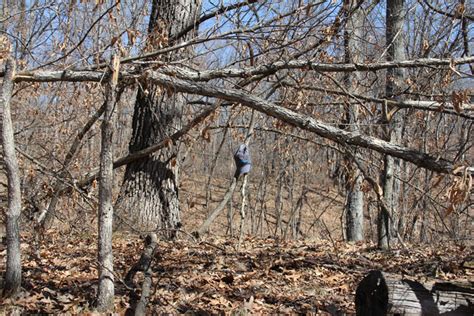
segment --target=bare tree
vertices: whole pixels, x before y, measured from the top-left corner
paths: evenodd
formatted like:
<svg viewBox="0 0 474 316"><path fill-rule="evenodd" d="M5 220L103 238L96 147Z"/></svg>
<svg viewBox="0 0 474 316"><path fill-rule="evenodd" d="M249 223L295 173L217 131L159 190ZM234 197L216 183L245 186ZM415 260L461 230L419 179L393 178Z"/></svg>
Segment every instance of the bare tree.
<svg viewBox="0 0 474 316"><path fill-rule="evenodd" d="M119 66L119 59L117 55L114 55L111 66L113 72L106 87L106 104L102 124L100 164L99 193L99 215L98 228L99 234L98 245L99 277L99 283L97 301L97 310L103 312L113 310L114 302L114 285L113 262L112 240L113 216L113 207L112 194L114 177L113 174L113 134L114 122L116 115L114 114L117 101L117 94L116 90L117 86Z"/></svg>
<svg viewBox="0 0 474 316"><path fill-rule="evenodd" d="M346 237L348 241L359 241L364 239L364 196L361 187L363 178L356 166L346 158L346 165L348 169L346 173L346 188L347 192L345 212L346 212ZM345 60L347 63L354 62L358 62L363 59L362 52L363 54L364 23L365 15L362 7L360 1L350 0L346 0L344 5L348 6L348 11L352 11L350 16L346 24L344 33L345 41ZM350 131L359 131L358 124L359 104L348 102L347 108L345 112L346 117L344 121ZM345 83L351 93L357 93L358 86L363 78L361 73L349 73L345 75Z"/></svg>
<svg viewBox="0 0 474 316"><path fill-rule="evenodd" d="M384 168L382 177L383 185L384 199L388 209L382 208L380 215L378 232L379 230L378 245L382 248L388 248L390 244L390 239L393 234L394 224L393 220L398 210L400 194L400 184L395 175L400 174L400 160L390 156L386 155L384 159ZM388 0L386 11L386 35L387 57L387 61L397 61L405 59L405 50L403 26L406 13L404 0ZM384 106L383 113L385 121L388 125L385 130L385 139L390 142L396 143L400 143L402 138L402 131L404 122L401 111L394 107ZM403 68L395 68L387 70L386 81L386 92L387 98L394 99L401 102L404 86L405 72Z"/></svg>
<svg viewBox="0 0 474 316"><path fill-rule="evenodd" d="M248 107L258 111L253 147L255 155L254 174L248 181L249 218L258 218L260 234L272 233L276 225L282 236L286 225L287 236L319 233L315 227L325 230L317 212L324 199L344 224L340 201L346 194L332 192L315 198L312 193L335 189L326 176L326 170L335 163L327 151L351 152L366 171L365 177L376 179L383 171L383 157L387 155L409 161L392 173L394 192L399 182L405 194L385 203L400 232L416 231L422 217L425 232L441 231L450 237L467 217L464 213L447 221L440 216L452 206L441 197L452 184L452 175L443 179L438 187L433 186L437 172L451 174L459 164L469 165L473 115L468 82L470 66L474 60L469 54L469 26L472 9L466 1L463 10L454 3L407 0L406 5L413 12L403 20L405 56L385 60L396 43L385 35L386 1L238 1L223 5L206 2L200 15L199 1L173 1L124 0L112 3L88 1L52 2L22 2L22 8L9 6L5 32L13 41L18 70L14 77L18 101L12 113L16 126L17 149L24 159L20 172L28 214L35 198L59 211L52 217L74 227L79 217L93 223L97 214L95 185L100 157L99 128L94 123L100 115L102 83L108 81L107 62L116 46L122 55L119 80L125 96L120 103L116 136L113 140L116 153L114 168L127 165L125 173L118 171L113 194L121 193L116 205L119 209L115 223L126 229L159 230L171 238L182 218L178 210L197 205L191 216L204 216L210 211L200 205L200 195L188 188L206 175L208 161L215 161L212 182L216 184L229 177L229 158L214 151L219 148L225 153L244 140ZM361 177L356 165L347 163L350 181L347 207L360 206L360 186L368 201L380 198ZM200 137L192 129L206 118L206 126L221 129L224 121L229 121L226 139ZM347 219L348 237L353 223L362 219L349 210ZM396 123L401 115L404 137L396 139ZM386 75L402 84L389 93ZM418 166L434 171L427 179ZM176 191L185 175L183 196ZM222 110L210 116L216 103ZM189 228L193 222L182 212ZM208 207L214 209L217 204L211 199ZM421 213L421 208L429 208L433 212ZM337 235L342 232L343 225L337 225ZM189 199L194 203L178 204ZM386 192L390 191L387 175Z"/></svg>
<svg viewBox="0 0 474 316"><path fill-rule="evenodd" d="M5 66L5 75L3 80L2 89L0 100L0 106L2 125L2 143L4 154L5 165L7 170L8 186L8 208L6 214L7 259L3 295L7 297L15 295L20 290L22 270L21 264L20 233L21 198L20 177L18 163L15 151L14 133L11 116L10 105L13 87L13 79L15 71L15 64L12 58L7 55ZM0 48L0 56L4 53L10 54L9 44L6 40Z"/></svg>
<svg viewBox="0 0 474 316"><path fill-rule="evenodd" d="M164 236L173 237L180 224L180 211L178 195L179 175L178 143L171 143L167 149L161 151L155 155L128 164L126 169L121 193L117 204L118 224L127 229L132 228L142 230L161 230ZM133 120L133 135L129 145L129 151L133 153L145 148L169 136L182 127L183 111L185 100L183 95L163 90L151 83L144 82L140 85L135 105ZM148 49L156 49L161 47L175 45L189 37L188 33L194 29L188 27L194 25L200 10L201 0L153 0L148 29L149 36L148 41ZM169 62L187 57L182 50L179 54L175 52L164 57L163 62Z"/></svg>

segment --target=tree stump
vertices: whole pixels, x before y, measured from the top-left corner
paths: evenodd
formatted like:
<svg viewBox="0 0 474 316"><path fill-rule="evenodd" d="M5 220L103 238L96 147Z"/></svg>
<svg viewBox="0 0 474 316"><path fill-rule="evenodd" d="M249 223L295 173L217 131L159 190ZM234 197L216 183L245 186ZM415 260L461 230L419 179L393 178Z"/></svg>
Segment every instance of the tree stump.
<svg viewBox="0 0 474 316"><path fill-rule="evenodd" d="M422 284L416 281L404 279L397 276L387 274L380 271L371 271L359 284L357 288L355 302L357 315L362 315L366 316L377 315L474 315L474 282L461 283L437 282L432 285Z"/></svg>

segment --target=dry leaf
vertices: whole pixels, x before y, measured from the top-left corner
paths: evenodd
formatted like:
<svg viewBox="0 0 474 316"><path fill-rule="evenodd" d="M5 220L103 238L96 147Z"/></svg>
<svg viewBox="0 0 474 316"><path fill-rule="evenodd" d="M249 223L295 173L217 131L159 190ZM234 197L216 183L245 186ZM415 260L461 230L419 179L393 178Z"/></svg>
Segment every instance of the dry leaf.
<svg viewBox="0 0 474 316"><path fill-rule="evenodd" d="M458 174L454 176L452 183L448 189L445 196L446 196L450 204L446 212L446 216L450 214L457 208L455 207L459 205L466 201L469 196L472 186L472 177L470 173L468 168L464 166L461 166L456 168L453 172L453 174Z"/></svg>
<svg viewBox="0 0 474 316"><path fill-rule="evenodd" d="M452 94L452 103L454 108L457 113L461 113L463 109L463 104L468 102L469 98L469 95L467 90L462 90L460 91L453 91Z"/></svg>
<svg viewBox="0 0 474 316"><path fill-rule="evenodd" d="M126 30L127 34L129 45L134 45L136 40L136 31L129 29Z"/></svg>
<svg viewBox="0 0 474 316"><path fill-rule="evenodd" d="M172 158L170 162L171 167L175 167L177 164L177 159L176 158Z"/></svg>
<svg viewBox="0 0 474 316"><path fill-rule="evenodd" d="M201 134L202 138L208 142L209 144L210 140L210 130L209 126L207 126L202 130Z"/></svg>
<svg viewBox="0 0 474 316"><path fill-rule="evenodd" d="M173 142L171 138L167 137L164 141L164 143L165 147L170 148L173 146Z"/></svg>

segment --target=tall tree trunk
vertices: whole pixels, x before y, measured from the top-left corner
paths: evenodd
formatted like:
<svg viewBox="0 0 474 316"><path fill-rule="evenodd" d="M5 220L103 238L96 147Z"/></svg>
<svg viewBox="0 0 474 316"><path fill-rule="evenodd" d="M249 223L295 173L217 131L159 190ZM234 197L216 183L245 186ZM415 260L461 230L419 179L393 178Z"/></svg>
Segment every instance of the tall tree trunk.
<svg viewBox="0 0 474 316"><path fill-rule="evenodd" d="M2 142L4 153L4 157L7 174L8 184L8 209L6 215L7 257L3 296L8 297L15 295L19 291L21 284L21 273L22 275L19 226L19 222L21 213L21 195L19 171L18 163L15 151L14 134L10 109L10 103L13 87L13 78L15 70L15 66L14 62L11 58L7 58L6 63L5 72L0 99L0 106L2 125Z"/></svg>
<svg viewBox="0 0 474 316"><path fill-rule="evenodd" d="M103 122L101 128L101 143L100 166L99 191L99 236L98 245L99 277L99 283L97 301L97 308L99 312L104 312L113 310L114 302L114 286L113 263L112 240L113 209L112 202L113 176L113 130L115 123L115 118L114 111L116 103L116 88L118 76L119 58L115 55L112 62L113 72L111 79L106 88L106 103Z"/></svg>
<svg viewBox="0 0 474 316"><path fill-rule="evenodd" d="M381 210L379 220L379 229L378 246L385 249L390 246L390 240L393 235L392 231L394 223L392 222L396 217L400 192L400 183L394 176L400 173L400 159L385 154L384 161L384 168L382 176L384 199L388 208L389 215ZM405 52L403 26L406 13L404 8L405 0L388 0L386 11L386 31L387 61L405 60ZM388 124L385 130L385 139L391 143L400 144L402 131L403 118L400 112L393 114L394 109L390 107L385 107L384 114ZM387 70L386 78L386 94L387 98L401 101L404 84L404 68L394 68Z"/></svg>
<svg viewBox="0 0 474 316"><path fill-rule="evenodd" d="M357 167L346 157L346 164L350 167L346 176L346 184L347 196L345 208L346 220L346 236L348 241L359 241L364 239L364 230L363 226L364 216L364 196L361 187L363 181L363 177ZM346 24L345 33L345 63L359 62L363 59L361 55L363 50L361 39L365 37L363 33L364 13L361 7L356 8L359 1L355 0L345 0L345 4L348 8L348 12L354 10ZM349 103L346 112L346 117L345 122L348 124L346 128L351 131L358 131L358 119L359 105ZM344 78L346 85L351 92L358 93L358 85L362 79L361 73L357 72L355 73L347 73Z"/></svg>
<svg viewBox="0 0 474 316"><path fill-rule="evenodd" d="M131 229L140 231L153 230L159 230L164 237L172 238L180 224L180 210L178 197L179 177L178 149L177 144L170 143L169 147L139 161L131 163L127 166L120 196L117 202L116 211L118 213L117 226L123 229ZM152 84L141 84L136 99L132 125L133 131L128 150L133 153L151 145L181 129L184 103L184 98L182 94L165 91ZM148 29L149 34L148 45L150 49L159 45L172 45L176 42L168 42L168 39L174 39L188 26L193 24L200 11L201 0L153 0ZM183 52L174 52L162 59L170 61L185 57ZM183 36L178 41L187 38Z"/></svg>

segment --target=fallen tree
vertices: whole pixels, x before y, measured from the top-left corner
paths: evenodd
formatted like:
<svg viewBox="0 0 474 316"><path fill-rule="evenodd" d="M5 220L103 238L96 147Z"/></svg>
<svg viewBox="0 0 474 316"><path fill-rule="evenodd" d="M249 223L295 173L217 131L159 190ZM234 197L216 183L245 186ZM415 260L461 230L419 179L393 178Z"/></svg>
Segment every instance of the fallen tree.
<svg viewBox="0 0 474 316"><path fill-rule="evenodd" d="M155 233L150 233L145 239L145 247L138 262L133 265L126 275L124 282L131 290L131 305L128 314L139 315L146 315L146 307L149 301L152 282L152 265L153 259L156 253L158 238ZM141 289L141 296L137 295L134 290L135 287L133 279L137 272L144 272L144 278Z"/></svg>
<svg viewBox="0 0 474 316"><path fill-rule="evenodd" d="M449 315L474 315L474 283L440 282L434 282L434 284L423 284L417 281L405 279L395 275L391 275L377 270L373 270L359 284L356 291L355 303L357 315L362 315L366 316L375 315L385 315L389 314L400 315L441 315L445 313L449 313Z"/></svg>

